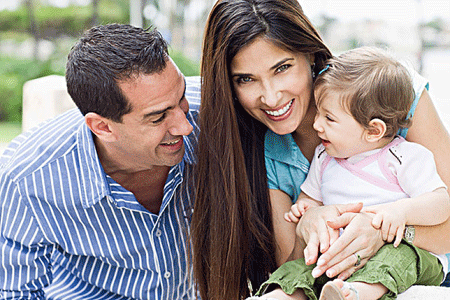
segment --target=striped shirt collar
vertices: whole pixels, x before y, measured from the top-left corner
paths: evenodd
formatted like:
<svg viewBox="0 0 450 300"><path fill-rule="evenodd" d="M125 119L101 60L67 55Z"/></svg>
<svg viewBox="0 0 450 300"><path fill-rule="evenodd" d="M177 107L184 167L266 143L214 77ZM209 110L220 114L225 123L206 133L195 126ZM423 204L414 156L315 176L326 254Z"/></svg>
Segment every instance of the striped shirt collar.
<svg viewBox="0 0 450 300"><path fill-rule="evenodd" d="M82 178L79 179L83 182L82 186L94 185L98 187L97 189L84 189L85 197L80 198L83 208L88 208L94 205L107 196L111 194L111 191L105 173L98 156L93 138L92 133L86 124L83 122L79 128L76 136L76 140L80 169L85 171L81 173Z"/></svg>

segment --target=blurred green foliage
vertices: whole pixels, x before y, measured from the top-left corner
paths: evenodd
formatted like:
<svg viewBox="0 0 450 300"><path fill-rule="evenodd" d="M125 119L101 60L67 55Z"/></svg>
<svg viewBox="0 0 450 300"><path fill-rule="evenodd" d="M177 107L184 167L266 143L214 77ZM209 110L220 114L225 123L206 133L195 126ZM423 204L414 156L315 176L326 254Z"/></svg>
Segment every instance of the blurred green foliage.
<svg viewBox="0 0 450 300"><path fill-rule="evenodd" d="M22 110L22 103L23 85L26 81L53 74L64 75L64 71L65 59L56 60L56 59L43 62L24 59L18 59L7 57L0 57L0 122L21 122ZM171 51L170 55L185 76L194 76L199 75L199 66L194 62L186 58L181 52Z"/></svg>
<svg viewBox="0 0 450 300"><path fill-rule="evenodd" d="M34 16L40 38L52 41L55 47L54 52L47 61L43 61L13 57L0 54L0 122L21 122L22 114L22 102L23 86L26 81L53 74L64 75L67 54L78 37L86 30L94 25L93 18L94 14L92 5L86 6L72 6L65 8L61 8L49 6L44 6L38 1L34 1ZM33 40L30 30L30 17L26 8L24 4L17 11L0 10L0 42L11 40L17 45L25 41ZM103 0L98 2L98 17L97 22L101 24L114 23L129 23L129 0ZM185 57L180 51L170 49L170 55L185 76L199 75L199 65Z"/></svg>
<svg viewBox="0 0 450 300"><path fill-rule="evenodd" d="M14 138L21 133L21 124L16 122L10 122L6 123L4 122L0 122L0 144L4 144L8 143ZM1 148L0 151L1 153Z"/></svg>
<svg viewBox="0 0 450 300"><path fill-rule="evenodd" d="M44 6L36 2L34 9L34 13L40 38L49 38L63 35L78 36L87 29L93 26L93 11L91 6L70 6L65 8L61 8L49 6ZM128 1L110 1L99 1L99 15L98 23L102 24L111 23L129 23L129 14ZM25 6L23 4L17 11L10 11L6 10L0 11L0 31L29 32L30 17Z"/></svg>
<svg viewBox="0 0 450 300"><path fill-rule="evenodd" d="M52 69L51 61L42 62L24 59L18 59L6 57L0 57L0 78L3 78L0 82L0 121L13 122L21 122L22 110L22 100L23 84L29 80L52 74L58 74L62 75L61 73Z"/></svg>
<svg viewBox="0 0 450 300"><path fill-rule="evenodd" d="M199 64L185 57L182 52L169 49L169 54L182 73L186 76L198 76L200 73L200 69Z"/></svg>

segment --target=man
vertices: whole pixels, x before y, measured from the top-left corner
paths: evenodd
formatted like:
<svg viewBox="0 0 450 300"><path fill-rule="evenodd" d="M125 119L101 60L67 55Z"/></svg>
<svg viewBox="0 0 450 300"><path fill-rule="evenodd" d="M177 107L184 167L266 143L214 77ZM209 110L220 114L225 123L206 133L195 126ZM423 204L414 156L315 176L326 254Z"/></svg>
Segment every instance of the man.
<svg viewBox="0 0 450 300"><path fill-rule="evenodd" d="M93 28L85 33L69 54L66 73L68 91L78 108L70 111L16 138L5 151L0 161L0 299L192 299L195 293L192 283L192 272L188 262L187 232L193 205L191 200L192 184L193 153L196 145L197 118L200 94L198 77L185 79L168 55L166 43L157 31L147 31L127 25L112 24Z"/></svg>

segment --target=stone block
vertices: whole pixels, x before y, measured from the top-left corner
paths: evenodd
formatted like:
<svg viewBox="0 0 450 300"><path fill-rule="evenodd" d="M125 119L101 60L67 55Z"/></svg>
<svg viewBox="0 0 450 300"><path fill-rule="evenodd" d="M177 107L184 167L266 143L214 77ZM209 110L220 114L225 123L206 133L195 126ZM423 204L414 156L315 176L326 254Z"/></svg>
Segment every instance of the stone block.
<svg viewBox="0 0 450 300"><path fill-rule="evenodd" d="M37 125L42 122L52 118L72 108L76 107L68 93L64 76L54 75L33 79L25 83L23 89L23 105L22 126L22 130L25 131Z"/></svg>

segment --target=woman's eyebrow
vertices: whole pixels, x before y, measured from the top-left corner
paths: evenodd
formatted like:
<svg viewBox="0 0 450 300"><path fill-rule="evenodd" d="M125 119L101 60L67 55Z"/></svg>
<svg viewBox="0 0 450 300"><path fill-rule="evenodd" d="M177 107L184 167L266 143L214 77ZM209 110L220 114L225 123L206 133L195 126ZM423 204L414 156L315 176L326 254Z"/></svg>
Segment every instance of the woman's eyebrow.
<svg viewBox="0 0 450 300"><path fill-rule="evenodd" d="M270 68L270 70L272 70L276 69L280 66L287 62L288 61L294 60L294 58L286 58L280 61Z"/></svg>
<svg viewBox="0 0 450 300"><path fill-rule="evenodd" d="M230 76L235 77L237 76L242 77L249 77L253 75L250 73L232 73L232 75Z"/></svg>
<svg viewBox="0 0 450 300"><path fill-rule="evenodd" d="M285 63L289 61L294 60L294 58L292 58L288 57L278 62L270 68L270 70L274 70L276 69ZM241 77L249 77L253 74L249 73L241 73L235 72L237 73L232 73L232 77L238 76Z"/></svg>

